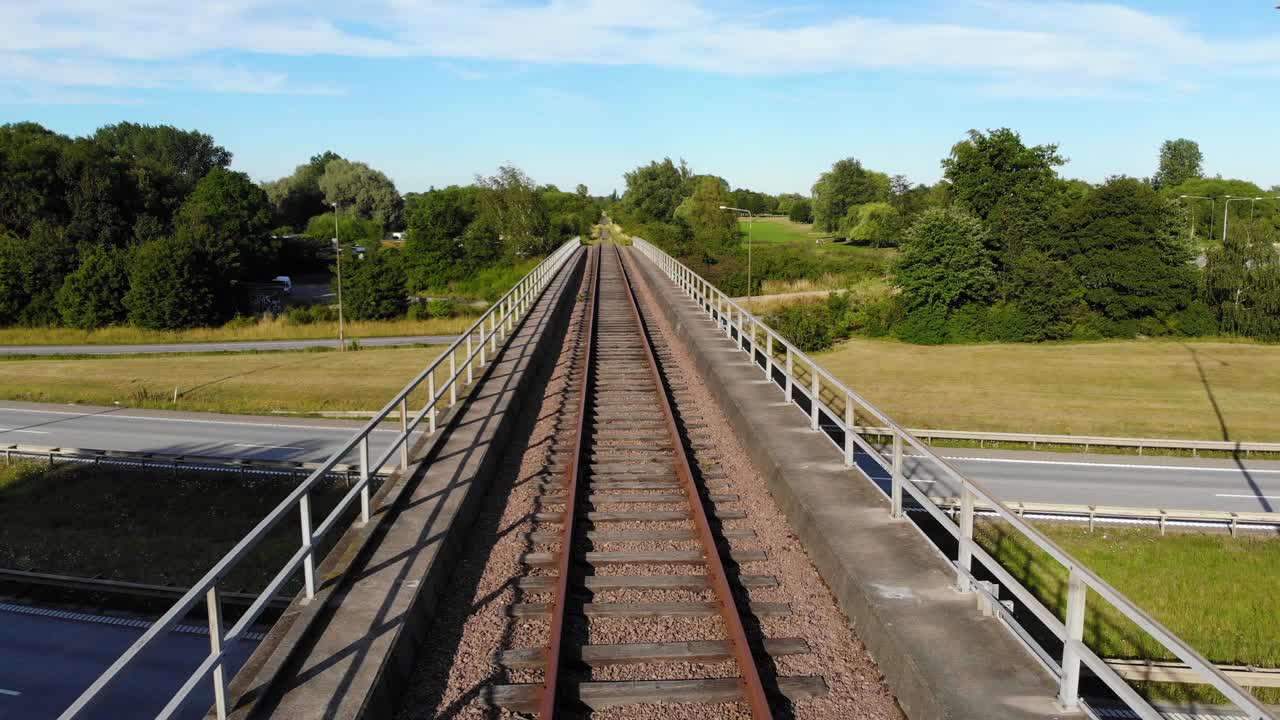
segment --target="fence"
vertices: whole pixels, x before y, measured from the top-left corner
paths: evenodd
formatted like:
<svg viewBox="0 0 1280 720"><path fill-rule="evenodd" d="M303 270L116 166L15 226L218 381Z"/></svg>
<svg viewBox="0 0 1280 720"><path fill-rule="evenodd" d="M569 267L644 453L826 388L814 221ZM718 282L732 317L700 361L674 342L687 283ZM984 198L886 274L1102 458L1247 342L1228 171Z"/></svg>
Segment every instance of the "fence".
<svg viewBox="0 0 1280 720"><path fill-rule="evenodd" d="M302 568L304 597L311 600L315 593L315 549L359 498L359 524L370 520L371 479L397 453L400 471L408 469L410 440L425 421L428 435L436 433L443 401L452 409L459 401L460 391L474 383L477 371L485 367L562 266L570 259L581 245L577 237L561 246L513 287L442 354L408 384L362 428L269 513L105 671L59 718L65 720L78 716L148 646L190 612L203 597L206 602L211 650L156 717L170 719L197 686L211 679L216 716L221 720L227 716L224 664L228 648L249 629L280 590ZM259 594L229 631L224 630L219 580L263 540L280 522L296 513L301 525L300 547ZM357 449L359 454L360 477L326 518L316 526L311 515L310 491L346 456ZM400 428L393 443L374 461L369 455L369 435L397 411ZM424 407L411 418L408 411L409 396L425 384L428 397ZM438 384L436 370L446 371L448 375Z"/></svg>
<svg viewBox="0 0 1280 720"><path fill-rule="evenodd" d="M1092 447L1119 448L1136 448L1141 456L1146 449L1158 449L1191 451L1194 457L1201 451L1227 452L1248 457L1253 453L1280 454L1280 443L1146 438L1132 438L1043 434L989 432L926 429L907 429L911 434L930 443L935 439L979 442L980 446L987 442L1029 445L1034 449L1041 445L1082 446L1086 452ZM887 437L892 434L889 428L856 426L854 431L864 435L882 435Z"/></svg>
<svg viewBox="0 0 1280 720"><path fill-rule="evenodd" d="M1091 505L1081 505L1011 501L1005 503L1005 507L1022 516L1045 519L1076 519L1087 521L1091 531L1095 522L1118 521L1124 522L1143 521L1158 525L1162 536L1167 524L1173 524L1204 528L1208 527L1227 528L1233 537L1239 530L1280 531L1280 513L1192 510ZM953 514L961 510L962 502L958 497L933 498L936 505ZM979 502L975 504L975 512L994 515L994 510Z"/></svg>
<svg viewBox="0 0 1280 720"><path fill-rule="evenodd" d="M185 455L135 451L125 451L12 444L0 445L6 465L20 459L47 461L51 466L60 461L84 464L101 464L133 467L142 466L166 467L175 470L194 470L276 475L293 475L308 474L325 464L312 462L209 456ZM345 479L360 470L358 465L347 463L328 464L327 473ZM392 468L380 468L377 474L391 474Z"/></svg>
<svg viewBox="0 0 1280 720"><path fill-rule="evenodd" d="M840 432L827 434L842 452L846 467L855 468L859 449L891 475L890 513L903 518L903 495L910 495L958 544L954 564L958 591L987 593L974 576L975 560L1017 598L1064 646L1059 658L1050 657L1006 612L1001 615L1059 682L1058 699L1064 707L1090 709L1079 693L1081 666L1085 666L1143 720L1162 720L1162 715L1083 642L1088 591L1105 600L1184 663L1202 683L1211 685L1256 720L1273 719L1261 703L1173 633L990 494L983 486L963 475L922 442L692 270L644 240L633 237L635 247L692 298L769 379L781 389L788 404L806 404L811 431L820 432L828 424ZM1065 622L1040 602L974 540L975 507L982 502L1002 520L1068 570ZM910 446L925 461L956 482L962 493L956 520L903 477L904 446ZM876 435L892 435L892 450L887 458L859 433L859 417L872 419L878 428Z"/></svg>

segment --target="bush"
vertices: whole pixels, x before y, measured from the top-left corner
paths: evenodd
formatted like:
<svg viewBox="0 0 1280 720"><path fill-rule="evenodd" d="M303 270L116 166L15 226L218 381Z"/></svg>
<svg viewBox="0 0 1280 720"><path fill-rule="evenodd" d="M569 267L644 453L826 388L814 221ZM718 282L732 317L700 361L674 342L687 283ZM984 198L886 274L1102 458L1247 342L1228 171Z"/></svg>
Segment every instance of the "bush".
<svg viewBox="0 0 1280 720"><path fill-rule="evenodd" d="M1042 329L1037 320L1017 305L1012 303L1002 302L992 306L987 314L987 323L986 332L989 339L1007 342L1025 342L1041 339L1039 334Z"/></svg>
<svg viewBox="0 0 1280 720"><path fill-rule="evenodd" d="M130 271L130 288L124 299L129 321L135 325L150 329L167 330L216 325L220 319L217 309L217 289L212 286L217 273L192 243L177 238L163 238L141 245L135 253Z"/></svg>
<svg viewBox="0 0 1280 720"><path fill-rule="evenodd" d="M452 300L444 299L435 299L426 303L426 311L428 315L433 318L443 318L452 317L456 311L455 305Z"/></svg>
<svg viewBox="0 0 1280 720"><path fill-rule="evenodd" d="M89 249L82 257L79 267L67 276L57 294L56 300L63 323L72 327L88 329L119 323L125 319L127 312L123 300L129 288L128 270L125 251L100 245Z"/></svg>
<svg viewBox="0 0 1280 720"><path fill-rule="evenodd" d="M831 313L826 304L810 303L785 306L771 311L765 317L765 322L804 352L814 352L829 349L837 338Z"/></svg>
<svg viewBox="0 0 1280 720"><path fill-rule="evenodd" d="M1173 314L1169 319L1169 327L1175 334L1185 337L1203 337L1217 335L1219 330L1217 322L1213 312L1206 304L1199 302L1194 302L1186 308Z"/></svg>
<svg viewBox="0 0 1280 720"><path fill-rule="evenodd" d="M810 200L801 198L794 201L788 213L788 217L791 221L801 223L813 223L812 204Z"/></svg>
<svg viewBox="0 0 1280 720"><path fill-rule="evenodd" d="M295 306L289 308L286 313L285 318L286 324L296 326L310 325L316 321L309 306Z"/></svg>
<svg viewBox="0 0 1280 720"><path fill-rule="evenodd" d="M935 305L923 305L912 310L897 328L896 335L904 341L916 344L935 345L945 343L948 338L947 313L945 308Z"/></svg>
<svg viewBox="0 0 1280 720"><path fill-rule="evenodd" d="M380 320L396 318L405 314L408 304L406 289L406 279L399 252L371 248L365 259L352 262L351 269L344 280L344 307L351 320Z"/></svg>

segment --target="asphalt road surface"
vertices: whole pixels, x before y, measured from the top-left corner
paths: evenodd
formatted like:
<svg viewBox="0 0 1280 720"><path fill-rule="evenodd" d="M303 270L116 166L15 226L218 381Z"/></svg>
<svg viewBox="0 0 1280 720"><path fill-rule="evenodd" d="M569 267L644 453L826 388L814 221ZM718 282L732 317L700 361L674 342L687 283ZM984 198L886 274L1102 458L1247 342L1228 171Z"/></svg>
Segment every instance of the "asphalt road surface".
<svg viewBox="0 0 1280 720"><path fill-rule="evenodd" d="M340 347L336 339L314 339L306 340L248 341L242 342L96 345L0 346L0 355L10 356L73 355L102 355L265 351L300 350L315 347ZM361 347L381 347L424 344L451 344L459 336L447 335L358 338Z"/></svg>
<svg viewBox="0 0 1280 720"><path fill-rule="evenodd" d="M941 449L960 471L980 482L1003 500L1203 510L1270 512L1280 509L1280 463L1249 461L1239 465L1229 460L1024 452L997 452L966 449ZM21 444L313 462L321 462L349 438L362 423L348 421L258 417L96 407L0 402L0 442ZM910 455L906 461L907 478L927 487L933 496L957 496L957 490L948 478ZM393 439L394 429L375 431L370 454L379 458ZM883 482L888 476L865 455L859 465Z"/></svg>
<svg viewBox="0 0 1280 720"><path fill-rule="evenodd" d="M87 406L4 402L0 406L0 443L60 447L303 462L322 462L354 435L364 422L294 418L275 418ZM370 441L370 457L376 460L392 444L397 429L376 429ZM347 462L358 462L358 452L353 451L343 459Z"/></svg>
<svg viewBox="0 0 1280 720"><path fill-rule="evenodd" d="M0 720L42 720L56 718L143 633L147 623L134 621L121 625L119 619L77 614L75 618L39 616L0 607ZM189 632L170 632L155 641L138 662L107 689L82 717L96 719L155 717L209 651L208 634ZM212 704L211 688L206 682L185 702L176 717L194 719L201 718ZM244 640L232 647L227 677L231 677L253 650L256 642Z"/></svg>

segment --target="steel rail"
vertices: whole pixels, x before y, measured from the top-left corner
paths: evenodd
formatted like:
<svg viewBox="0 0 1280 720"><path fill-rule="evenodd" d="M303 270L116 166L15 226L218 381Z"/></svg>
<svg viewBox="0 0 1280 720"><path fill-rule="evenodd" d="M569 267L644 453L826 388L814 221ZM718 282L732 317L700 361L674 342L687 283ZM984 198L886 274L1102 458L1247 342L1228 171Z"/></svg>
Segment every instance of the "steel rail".
<svg viewBox="0 0 1280 720"><path fill-rule="evenodd" d="M584 442L588 425L587 413L591 371L595 350L595 316L597 312L602 252L600 247L588 249L595 260L580 337L585 345L578 386L579 393L576 424L573 437L573 452L564 471L565 489L564 515L561 524L561 538L557 566L558 570L542 688L539 704L538 715L545 720L554 718L560 692L559 681L562 644L568 599L577 501Z"/></svg>
<svg viewBox="0 0 1280 720"><path fill-rule="evenodd" d="M687 495L692 519L704 553L710 583L715 592L728 637L741 677L739 682L755 720L772 720L772 714L756 660L747 639L741 615L734 597L720 553L688 461L689 449L680 433L655 355L653 339L643 321L633 287L620 248L614 246L621 269L627 297L643 342L644 355L657 391L658 403L674 449L674 467L677 478Z"/></svg>

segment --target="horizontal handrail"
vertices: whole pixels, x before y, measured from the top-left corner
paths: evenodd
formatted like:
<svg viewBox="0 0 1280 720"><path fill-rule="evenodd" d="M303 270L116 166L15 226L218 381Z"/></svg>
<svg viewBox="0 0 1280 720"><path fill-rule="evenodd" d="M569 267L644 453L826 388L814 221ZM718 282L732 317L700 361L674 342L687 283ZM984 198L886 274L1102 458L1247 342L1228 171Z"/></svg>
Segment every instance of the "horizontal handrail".
<svg viewBox="0 0 1280 720"><path fill-rule="evenodd" d="M1017 501L1004 501L1005 506L1018 514L1066 517L1104 520L1109 519L1147 520L1158 522L1162 529L1167 522L1179 522L1228 527L1233 535L1238 527L1257 529L1280 529L1280 513L1268 512L1197 510L1190 509L1152 508L1079 504L1065 504ZM962 504L961 499L956 497L932 497L933 502L939 507L951 511L959 509ZM980 502L974 502L975 511L992 511L990 507Z"/></svg>
<svg viewBox="0 0 1280 720"><path fill-rule="evenodd" d="M891 460L874 451L871 456L892 473L891 514L901 518L903 493L911 496L958 540L956 566L958 590L972 593L972 561L975 556L1041 618L1054 617L1046 625L1064 644L1059 674L1059 702L1071 709L1081 704L1078 692L1081 666L1086 665L1143 719L1159 720L1160 715L1082 641L1088 589L1117 609L1236 705L1250 713L1251 720L1274 718L1263 705L1194 649L999 500L982 485L962 473L915 436L717 288L683 264L641 238L633 238L633 244L694 301L756 365L760 365L771 383L780 371L787 404L794 403L797 395L808 399L811 431L820 432L826 426L835 426L844 435L843 452L846 466L856 466L855 446L860 435L858 416L870 417L894 440ZM974 539L974 517L979 502L1068 570L1066 622L1057 621L1056 616L991 558ZM903 465L904 445L913 448L924 460L955 481L962 493L958 523L904 477ZM823 399L824 391L833 396L831 403Z"/></svg>
<svg viewBox="0 0 1280 720"><path fill-rule="evenodd" d="M1280 443L1264 442L1178 439L1174 438L1139 438L977 431L912 428L908 432L928 440L935 438L958 440L1000 442L1025 444L1074 445L1105 447L1120 447L1172 449L1197 451L1201 450L1231 452L1245 452L1280 453ZM892 434L890 427L855 426L855 433L872 435Z"/></svg>
<svg viewBox="0 0 1280 720"><path fill-rule="evenodd" d="M259 617L270 601L301 567L303 571L305 599L315 597L314 558L316 544L337 526L340 518L360 499L359 524L370 520L370 484L385 464L399 451L400 471L408 468L408 448L421 423L428 423L427 436L436 433L442 402L447 402L446 411L459 403L459 388L473 383L477 370L485 367L497 351L499 341L505 345L524 315L582 243L577 237L560 246L508 291L338 449L319 465L157 620L60 715L60 720L69 720L86 708L144 649L193 609L203 596L206 600L210 622L211 650L157 717L168 718L200 683L212 677L216 715L222 720L226 715L223 663L227 650ZM218 584L220 580L288 516L299 512L301 529L300 547L269 583L229 632L222 627ZM359 479L316 528L312 520L310 492L352 452L359 452ZM399 428L389 449L375 461L370 460L369 438L386 419L398 412ZM410 417L407 400L426 383L428 399L421 411ZM448 374L437 388L437 372L446 370Z"/></svg>
<svg viewBox="0 0 1280 720"><path fill-rule="evenodd" d="M318 470L324 463L301 461L244 458L229 456L178 454L144 451L129 451L16 444L1 444L0 449L6 462L11 462L14 458L67 459L72 461L101 462L120 464L154 464L201 470L221 468L280 474L293 474ZM358 465L335 463L328 471L335 474L345 474L358 471Z"/></svg>

